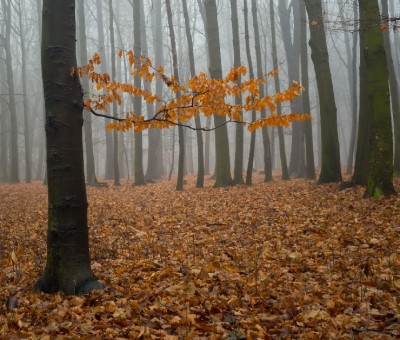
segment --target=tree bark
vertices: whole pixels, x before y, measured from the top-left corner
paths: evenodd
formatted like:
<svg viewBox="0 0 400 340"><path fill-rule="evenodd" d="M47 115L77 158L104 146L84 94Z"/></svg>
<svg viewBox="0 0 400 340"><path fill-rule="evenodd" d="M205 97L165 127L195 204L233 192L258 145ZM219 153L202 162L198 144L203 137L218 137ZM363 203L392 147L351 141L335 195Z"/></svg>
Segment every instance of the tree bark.
<svg viewBox="0 0 400 340"><path fill-rule="evenodd" d="M340 160L340 156L337 123L337 111L335 101L332 79L329 62L329 58L325 34L322 9L321 0L304 0L308 15L310 31L310 44L317 82L320 106L321 129L322 149L322 162L321 171L318 183L340 182L342 180Z"/></svg>
<svg viewBox="0 0 400 340"><path fill-rule="evenodd" d="M389 85L388 81L389 75L384 43L383 33L379 26L374 25L365 31L365 51L366 65L368 72L368 91L370 99L371 115L371 143L369 157L369 170L366 190L364 196L367 197L373 197L396 193L393 184L393 139L391 117L390 104ZM364 23L375 22L380 18L379 6L377 0L359 0L361 29L365 29Z"/></svg>
<svg viewBox="0 0 400 340"><path fill-rule="evenodd" d="M219 128L215 129L216 161L216 178L214 187L225 187L233 184L231 176L228 134L226 124L226 116L214 115L214 125ZM215 79L222 79L222 68L218 22L216 0L205 0L206 23L208 40L208 44L210 76Z"/></svg>
<svg viewBox="0 0 400 340"><path fill-rule="evenodd" d="M47 262L44 272L37 282L36 287L44 292L51 293L61 291L67 294L83 294L103 287L91 272L88 239L87 210L87 201L83 165L82 133L83 115L83 101L82 90L77 72L71 75L71 69L76 67L75 14L75 0L44 0L43 7L42 71L45 100L46 120L48 191L48 224L47 247Z"/></svg>

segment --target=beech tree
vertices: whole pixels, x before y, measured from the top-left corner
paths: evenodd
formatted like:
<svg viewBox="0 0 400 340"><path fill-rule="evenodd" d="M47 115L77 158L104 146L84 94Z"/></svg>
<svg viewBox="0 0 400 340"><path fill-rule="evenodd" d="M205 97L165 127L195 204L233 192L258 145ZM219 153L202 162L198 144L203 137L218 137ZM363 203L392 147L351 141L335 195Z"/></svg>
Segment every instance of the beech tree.
<svg viewBox="0 0 400 340"><path fill-rule="evenodd" d="M71 68L76 68L76 53L75 0L44 0L43 5L42 68L46 118L47 160L48 188L48 223L47 246L47 262L43 273L37 282L36 287L45 292L51 293L61 291L67 294L83 294L103 287L91 271L88 238L87 209L88 205L87 201L84 174L82 136L83 114L83 100L82 89L78 75L71 72Z"/></svg>

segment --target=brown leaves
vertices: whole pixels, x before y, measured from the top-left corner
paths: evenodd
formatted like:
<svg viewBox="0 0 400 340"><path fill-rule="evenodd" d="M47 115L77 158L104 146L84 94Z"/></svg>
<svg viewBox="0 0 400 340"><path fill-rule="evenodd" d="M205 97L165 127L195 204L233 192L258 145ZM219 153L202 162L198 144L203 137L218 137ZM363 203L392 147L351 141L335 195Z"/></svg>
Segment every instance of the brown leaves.
<svg viewBox="0 0 400 340"><path fill-rule="evenodd" d="M333 338L352 336L362 338L399 337L400 255L399 226L400 222L399 197L363 200L361 187L338 191L336 185L317 186L304 180L278 181L266 184L256 176L259 182L251 187L237 187L212 190L210 182L205 189L194 189L194 179L190 178L187 191L177 193L170 182L161 182L144 187L124 188L88 188L92 267L94 271L107 285L106 290L81 297L68 297L33 293L31 288L45 264L46 190L41 184L0 187L0 193L6 203L0 205L0 230L3 241L0 246L0 302L0 337L27 336L42 338L70 337L75 338L194 338L250 338L283 337L318 338L327 335ZM6 302L11 297L19 302L7 310ZM13 251L19 266L14 266Z"/></svg>

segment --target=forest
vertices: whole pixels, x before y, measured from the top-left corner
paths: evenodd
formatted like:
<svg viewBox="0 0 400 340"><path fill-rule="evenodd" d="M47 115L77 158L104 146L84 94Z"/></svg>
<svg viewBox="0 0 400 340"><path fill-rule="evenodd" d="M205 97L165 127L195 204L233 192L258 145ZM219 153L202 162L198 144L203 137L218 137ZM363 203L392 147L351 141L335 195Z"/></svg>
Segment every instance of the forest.
<svg viewBox="0 0 400 340"><path fill-rule="evenodd" d="M400 337L400 137L400 2L393 0L0 0L0 339L12 339L354 339L394 339Z"/></svg>

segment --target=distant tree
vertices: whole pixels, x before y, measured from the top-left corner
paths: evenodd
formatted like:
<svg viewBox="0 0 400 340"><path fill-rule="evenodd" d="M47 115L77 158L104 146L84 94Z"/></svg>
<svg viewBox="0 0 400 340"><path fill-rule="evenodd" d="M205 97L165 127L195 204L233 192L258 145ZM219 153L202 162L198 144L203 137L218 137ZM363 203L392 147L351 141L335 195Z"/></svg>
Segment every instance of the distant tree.
<svg viewBox="0 0 400 340"><path fill-rule="evenodd" d="M91 271L88 241L87 206L87 201L84 175L82 142L83 102L82 90L78 75L70 71L76 68L75 10L75 0L44 0L43 7L42 68L45 100L46 120L48 191L48 222L47 245L47 262L43 273L37 282L36 287L44 292L50 293L61 291L67 294L83 294L103 287Z"/></svg>
<svg viewBox="0 0 400 340"><path fill-rule="evenodd" d="M214 115L214 122L215 126L222 126L215 131L216 161L216 177L214 187L225 187L233 184L232 178L231 178L230 165L229 144L226 124L226 118L219 115ZM216 0L204 0L206 16L206 24L208 40L208 49L210 65L210 74L213 79L222 79L222 69L218 23Z"/></svg>
<svg viewBox="0 0 400 340"><path fill-rule="evenodd" d="M274 69L278 69L278 62L277 45L276 40L275 15L274 0L270 0L270 14L271 34L272 46L271 46L273 65ZM279 151L280 157L282 177L283 181L289 179L289 175L287 163L285 143L284 135L282 126L279 126L278 129ZM280 92L280 84L279 73L277 72L274 77L275 92ZM282 107L279 102L277 105L277 114L279 117L282 113ZM308 84L303 84L306 86Z"/></svg>
<svg viewBox="0 0 400 340"><path fill-rule="evenodd" d="M203 135L201 129L201 124L200 117L196 115L195 120L195 125L197 130L196 133L198 152L198 163L197 176L196 187L200 188L204 186L204 156ZM193 77L196 75L194 55L192 35L189 23L189 18L187 6L187 0L182 0L182 6L184 15L186 34L188 46L189 54L189 62L191 77Z"/></svg>
<svg viewBox="0 0 400 340"><path fill-rule="evenodd" d="M5 54L6 73L7 79L9 99L8 103L10 128L9 151L10 162L11 164L8 178L10 183L17 183L20 181L19 176L19 167L18 144L17 115L15 95L15 90L11 47L12 15L12 5L10 0L1 0L2 10L4 14L5 26L5 32L0 37L0 41L4 48Z"/></svg>
<svg viewBox="0 0 400 340"><path fill-rule="evenodd" d="M304 0L306 7L308 16L310 31L310 40L311 54L315 70L320 104L321 129L322 147L322 159L321 172L318 181L320 183L338 182L342 180L340 158L338 133L337 130L337 112L330 68L328 51L325 33L322 8L321 0Z"/></svg>
<svg viewBox="0 0 400 340"><path fill-rule="evenodd" d="M95 169L94 153L93 149L92 132L92 118L90 112L84 111L84 127L86 159L86 180L87 184L92 185L98 185ZM79 37L80 63L84 64L88 61L87 48L86 25L85 14L84 1L78 1L78 9L77 9L79 28ZM88 98L89 90L89 82L87 77L82 79L82 85L84 92L84 97Z"/></svg>

